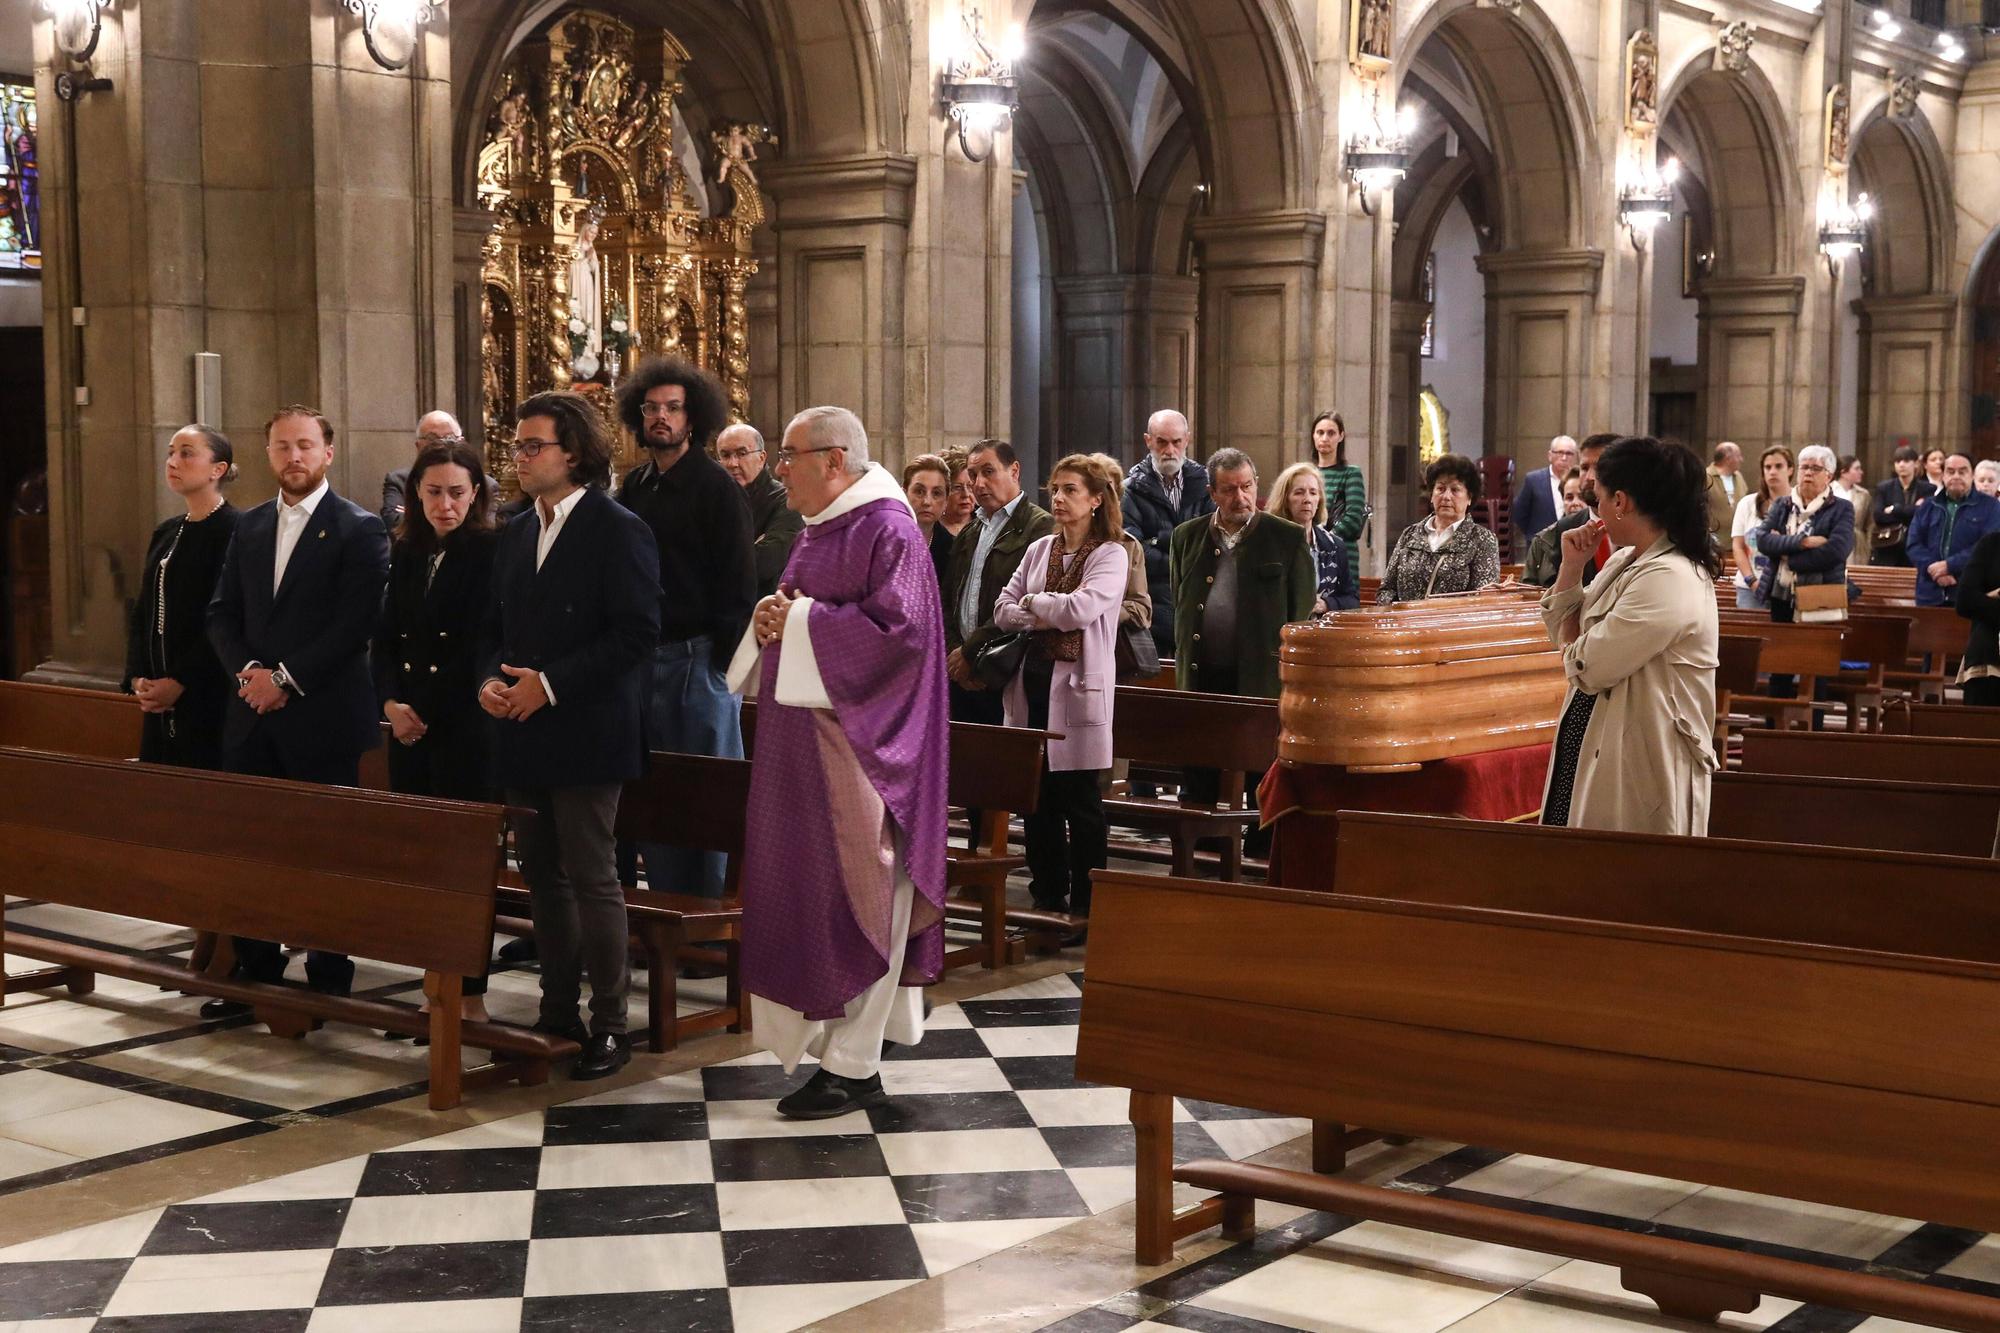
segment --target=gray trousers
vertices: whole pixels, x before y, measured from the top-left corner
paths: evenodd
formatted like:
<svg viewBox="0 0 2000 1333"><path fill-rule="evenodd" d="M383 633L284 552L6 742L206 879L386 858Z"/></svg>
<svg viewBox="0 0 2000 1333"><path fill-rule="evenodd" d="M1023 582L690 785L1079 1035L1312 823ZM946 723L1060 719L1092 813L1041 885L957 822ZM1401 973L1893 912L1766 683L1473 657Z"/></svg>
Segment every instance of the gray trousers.
<svg viewBox="0 0 2000 1333"><path fill-rule="evenodd" d="M577 1023L582 977L587 971L592 990L590 1028L594 1034L626 1033L629 984L629 927L623 891L617 879L613 835L622 784L532 789L508 788L507 803L535 811L516 831L523 874L531 892L534 933L541 966L541 1018L545 1025L567 1027Z"/></svg>

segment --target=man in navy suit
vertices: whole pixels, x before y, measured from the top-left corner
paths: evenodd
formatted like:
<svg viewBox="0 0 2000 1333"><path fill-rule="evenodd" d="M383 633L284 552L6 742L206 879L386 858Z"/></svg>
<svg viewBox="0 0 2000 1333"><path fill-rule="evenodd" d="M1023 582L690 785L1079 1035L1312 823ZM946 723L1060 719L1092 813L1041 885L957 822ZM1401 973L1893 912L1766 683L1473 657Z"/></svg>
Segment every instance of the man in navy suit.
<svg viewBox="0 0 2000 1333"><path fill-rule="evenodd" d="M1533 537L1563 516L1562 485L1569 471L1578 464L1578 447L1576 441L1567 434L1553 438L1547 453L1547 466L1529 472L1513 502L1510 514L1514 550L1524 556Z"/></svg>
<svg viewBox="0 0 2000 1333"><path fill-rule="evenodd" d="M597 410L578 394L548 391L520 404L512 447L521 491L534 505L507 525L496 555L480 703L500 723L499 768L508 803L535 812L516 831L541 965L540 1030L578 1040L584 1046L571 1075L585 1080L607 1076L628 1062L629 924L616 867L614 829L622 785L643 773L647 749L643 710L648 667L660 633L659 556L651 528L607 494L612 450ZM582 975L591 979L591 1022L587 1031L579 1019Z"/></svg>
<svg viewBox="0 0 2000 1333"><path fill-rule="evenodd" d="M224 720L223 766L232 772L334 785L357 786L360 756L378 742L378 711L367 653L387 577L389 558L386 530L378 516L332 492L326 477L334 455L334 428L317 409L296 404L282 409L267 423L267 457L279 483L280 495L244 514L224 562L208 615L208 634L221 662L236 672L239 691ZM277 943L238 939L236 945L238 975L273 983L283 978L287 960ZM344 955L314 951L307 956L307 979L314 990L345 995L351 988L354 967ZM202 1017L226 1017L249 1011L246 1005L215 999L202 1007Z"/></svg>

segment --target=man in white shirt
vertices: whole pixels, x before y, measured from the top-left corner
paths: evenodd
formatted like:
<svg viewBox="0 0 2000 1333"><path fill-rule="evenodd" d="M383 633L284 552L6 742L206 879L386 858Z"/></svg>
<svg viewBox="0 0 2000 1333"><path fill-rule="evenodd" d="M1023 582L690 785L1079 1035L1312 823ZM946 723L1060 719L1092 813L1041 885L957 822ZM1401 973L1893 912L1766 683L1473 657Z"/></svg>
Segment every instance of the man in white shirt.
<svg viewBox="0 0 2000 1333"><path fill-rule="evenodd" d="M1747 483L1740 475L1742 452L1739 446L1731 442L1717 444L1706 472L1706 493L1710 533L1719 550L1726 552L1729 548L1732 521L1735 510L1743 495L1747 493Z"/></svg>
<svg viewBox="0 0 2000 1333"><path fill-rule="evenodd" d="M388 571L388 539L381 518L332 491L327 477L335 455L333 426L317 409L296 404L279 411L267 425L267 456L281 494L242 516L207 616L210 640L223 664L237 672L238 696L224 720L223 765L232 772L336 785L358 786L360 756L379 742L379 710L367 655ZM285 955L274 942L238 940L238 975L274 983L284 975ZM315 990L344 995L350 987L354 968L343 955L314 952L307 957L307 980ZM203 1006L203 1017L228 1017L248 1010L234 1001L218 1000Z"/></svg>
<svg viewBox="0 0 2000 1333"><path fill-rule="evenodd" d="M1030 544L1054 530L1054 519L1022 492L1018 459L1008 441L990 439L977 442L969 453L966 476L977 507L971 521L956 535L942 588L951 717L955 720L1000 725L1002 712L999 691L985 689L976 678L972 663L979 649L992 635L991 621L997 597L1015 571Z"/></svg>

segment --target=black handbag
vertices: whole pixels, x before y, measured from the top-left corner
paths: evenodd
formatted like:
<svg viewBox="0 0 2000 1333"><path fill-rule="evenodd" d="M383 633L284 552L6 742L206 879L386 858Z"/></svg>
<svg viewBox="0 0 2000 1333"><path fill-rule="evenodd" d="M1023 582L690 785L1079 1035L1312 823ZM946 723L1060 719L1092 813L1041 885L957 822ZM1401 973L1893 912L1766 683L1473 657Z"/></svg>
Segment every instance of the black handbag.
<svg viewBox="0 0 2000 1333"><path fill-rule="evenodd" d="M1021 670L1030 641L1030 631L1006 631L992 636L982 643L972 658L971 666L974 676L985 688L995 691L1004 690Z"/></svg>
<svg viewBox="0 0 2000 1333"><path fill-rule="evenodd" d="M1152 678L1160 672L1161 665L1156 643L1149 628L1128 624L1120 624L1115 645L1116 679L1120 682Z"/></svg>

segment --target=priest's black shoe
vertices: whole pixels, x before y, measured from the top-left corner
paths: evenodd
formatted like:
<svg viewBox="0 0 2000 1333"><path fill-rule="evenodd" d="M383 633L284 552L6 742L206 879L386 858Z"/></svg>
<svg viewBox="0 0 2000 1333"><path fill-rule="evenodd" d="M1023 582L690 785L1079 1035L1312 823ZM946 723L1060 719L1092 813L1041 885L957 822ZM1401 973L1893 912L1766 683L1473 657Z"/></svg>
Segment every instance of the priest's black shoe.
<svg viewBox="0 0 2000 1333"><path fill-rule="evenodd" d="M779 1113L789 1118L803 1120L827 1119L869 1106L883 1103L887 1100L879 1074L866 1079L852 1079L837 1075L821 1068L803 1085L777 1103Z"/></svg>
<svg viewBox="0 0 2000 1333"><path fill-rule="evenodd" d="M583 1049L572 1068L571 1075L572 1080L589 1080L607 1077L625 1066L629 1061L631 1052L629 1037L621 1033L605 1033L591 1035L584 1044Z"/></svg>
<svg viewBox="0 0 2000 1333"><path fill-rule="evenodd" d="M253 1007L247 1003L217 997L206 1002L198 1010L200 1019L212 1021L250 1015Z"/></svg>

